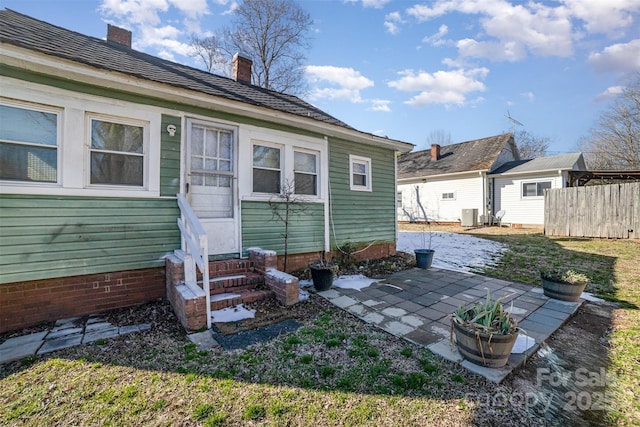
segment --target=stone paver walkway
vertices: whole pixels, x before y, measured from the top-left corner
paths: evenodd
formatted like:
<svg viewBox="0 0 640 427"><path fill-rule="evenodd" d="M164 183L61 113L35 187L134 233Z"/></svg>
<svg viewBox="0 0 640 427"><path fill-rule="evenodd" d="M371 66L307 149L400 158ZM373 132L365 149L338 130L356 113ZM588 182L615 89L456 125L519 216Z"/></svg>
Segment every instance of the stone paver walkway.
<svg viewBox="0 0 640 427"><path fill-rule="evenodd" d="M136 325L116 326L106 321L102 316L92 315L85 319L81 318L73 318L58 320L53 327L49 330L8 339L0 345L0 364L6 363L30 356L43 354L78 345L97 341L131 333L150 329L150 325L145 323Z"/></svg>
<svg viewBox="0 0 640 427"><path fill-rule="evenodd" d="M384 280L361 290L333 288L319 294L337 306L394 335L428 348L433 352L451 361L460 362L466 368L498 384L514 369L524 362L525 358L536 352L540 345L569 319L577 310L583 302L570 303L550 299L544 295L541 288L470 273L433 268L425 270L413 269L396 273ZM487 289L493 298L504 297L503 301L519 324L522 331L506 366L502 368L485 368L462 359L455 345L450 343L450 316L459 306L471 304L487 297Z"/></svg>

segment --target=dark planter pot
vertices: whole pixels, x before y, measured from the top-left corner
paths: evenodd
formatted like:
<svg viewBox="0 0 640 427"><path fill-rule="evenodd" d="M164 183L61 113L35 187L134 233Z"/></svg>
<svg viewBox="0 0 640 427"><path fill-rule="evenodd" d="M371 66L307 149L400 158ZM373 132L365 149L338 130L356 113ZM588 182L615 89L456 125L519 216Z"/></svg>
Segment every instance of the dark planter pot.
<svg viewBox="0 0 640 427"><path fill-rule="evenodd" d="M435 251L431 249L415 249L416 263L416 267L423 269L427 269L431 267L433 259L434 253Z"/></svg>
<svg viewBox="0 0 640 427"><path fill-rule="evenodd" d="M453 321L453 327L455 334L458 349L463 358L475 364L492 368L496 368L503 367L507 363L512 350L518 336L518 332L506 335L500 334L489 334L468 328Z"/></svg>
<svg viewBox="0 0 640 427"><path fill-rule="evenodd" d="M588 282L574 283L570 283L551 280L541 276L541 278L544 294L549 297L554 299L571 302L575 302L579 301L580 297Z"/></svg>
<svg viewBox="0 0 640 427"><path fill-rule="evenodd" d="M330 263L315 263L310 265L311 274L313 282L314 288L319 292L325 291L331 288L334 280L337 268L336 264Z"/></svg>

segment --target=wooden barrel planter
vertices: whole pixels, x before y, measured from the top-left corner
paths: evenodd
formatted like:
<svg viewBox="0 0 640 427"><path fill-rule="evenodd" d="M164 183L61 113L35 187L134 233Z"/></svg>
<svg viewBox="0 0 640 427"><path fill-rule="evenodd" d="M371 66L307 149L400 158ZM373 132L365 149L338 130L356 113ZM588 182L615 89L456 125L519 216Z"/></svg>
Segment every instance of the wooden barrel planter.
<svg viewBox="0 0 640 427"><path fill-rule="evenodd" d="M543 287L543 291L545 295L551 298L564 301L573 302L578 301L588 282L580 283L569 283L550 280L541 277Z"/></svg>
<svg viewBox="0 0 640 427"><path fill-rule="evenodd" d="M468 328L453 321L453 326L456 338L458 349L463 358L475 364L492 368L498 368L506 365L518 335L517 332L509 335L495 334L489 334Z"/></svg>

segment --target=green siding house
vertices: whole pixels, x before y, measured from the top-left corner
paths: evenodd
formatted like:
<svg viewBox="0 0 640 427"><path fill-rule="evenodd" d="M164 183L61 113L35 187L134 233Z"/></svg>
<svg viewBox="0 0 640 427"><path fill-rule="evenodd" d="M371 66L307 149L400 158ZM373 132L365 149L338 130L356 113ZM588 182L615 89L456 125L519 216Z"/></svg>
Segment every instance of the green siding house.
<svg viewBox="0 0 640 427"><path fill-rule="evenodd" d="M256 87L243 79L252 61L235 56L235 78L221 77L136 51L130 48L131 33L109 25L107 40L85 36L6 9L0 12L0 332L62 317L86 314L165 297L165 258L184 244L177 221L181 214L176 195L183 194L206 232L210 258L244 258L252 246L284 253L283 224L273 218L271 206L283 190L293 192L306 208L290 220L289 271L317 259L320 252L335 252L346 245L363 249L359 256L377 257L395 253L396 226L395 213L396 152L410 152L412 144L361 132L296 97Z"/></svg>

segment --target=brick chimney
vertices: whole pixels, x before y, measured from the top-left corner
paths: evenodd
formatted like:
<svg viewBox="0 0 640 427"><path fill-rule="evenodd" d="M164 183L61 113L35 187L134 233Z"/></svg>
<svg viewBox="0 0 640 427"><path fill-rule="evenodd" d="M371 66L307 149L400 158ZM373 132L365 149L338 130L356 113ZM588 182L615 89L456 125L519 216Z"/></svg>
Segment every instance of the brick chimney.
<svg viewBox="0 0 640 427"><path fill-rule="evenodd" d="M110 24L108 24L108 28L107 41L110 42L115 43L131 48L132 38L132 32L123 28L118 27Z"/></svg>
<svg viewBox="0 0 640 427"><path fill-rule="evenodd" d="M233 58L233 80L244 83L251 84L252 80L252 59L247 58L244 54L236 53Z"/></svg>
<svg viewBox="0 0 640 427"><path fill-rule="evenodd" d="M441 148L439 144L432 144L431 147L431 160L434 161L439 160L440 156L440 148Z"/></svg>

